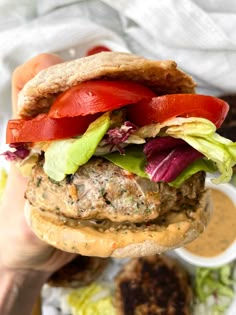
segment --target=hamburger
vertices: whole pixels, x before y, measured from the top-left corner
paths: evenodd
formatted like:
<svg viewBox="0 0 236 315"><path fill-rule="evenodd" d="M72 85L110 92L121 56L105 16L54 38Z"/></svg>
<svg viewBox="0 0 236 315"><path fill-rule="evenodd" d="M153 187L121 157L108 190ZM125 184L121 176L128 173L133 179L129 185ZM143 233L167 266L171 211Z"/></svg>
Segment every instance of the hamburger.
<svg viewBox="0 0 236 315"><path fill-rule="evenodd" d="M205 172L217 172L216 183L229 181L236 158L235 143L216 134L216 129L222 124L228 111L228 104L222 100L209 96L195 94L195 85L192 78L179 69L174 61L156 61L126 53L110 52L101 53L56 65L42 71L25 85L18 98L19 118L8 121L6 137L11 149L4 155L9 159L18 163L22 167L33 165L25 197L27 201L25 211L27 222L39 238L62 250L88 256L113 257L126 257L151 255L181 246L197 237L204 229L208 221L212 202L204 186Z"/></svg>

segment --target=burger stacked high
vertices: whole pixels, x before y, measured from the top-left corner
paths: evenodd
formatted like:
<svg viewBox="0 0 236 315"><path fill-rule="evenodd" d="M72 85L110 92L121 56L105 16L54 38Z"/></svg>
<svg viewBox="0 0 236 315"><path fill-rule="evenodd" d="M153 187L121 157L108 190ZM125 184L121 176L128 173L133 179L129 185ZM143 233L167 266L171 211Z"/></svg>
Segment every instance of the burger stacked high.
<svg viewBox="0 0 236 315"><path fill-rule="evenodd" d="M98 54L53 66L42 71L25 85L19 97L19 119L10 120L7 129L7 141L12 149L5 154L9 159L19 161L21 166L34 164L25 196L27 200L26 215L28 222L35 233L42 239L60 249L89 256L101 256L128 257L154 254L183 245L197 237L203 230L208 221L211 203L208 193L204 188L205 172L218 172L218 177L213 180L217 183L226 182L230 180L236 160L236 144L216 134L216 128L220 127L228 112L228 104L222 100L209 96L194 94L195 84L189 76L177 68L176 63L172 61L153 61L127 53L103 52Z"/></svg>

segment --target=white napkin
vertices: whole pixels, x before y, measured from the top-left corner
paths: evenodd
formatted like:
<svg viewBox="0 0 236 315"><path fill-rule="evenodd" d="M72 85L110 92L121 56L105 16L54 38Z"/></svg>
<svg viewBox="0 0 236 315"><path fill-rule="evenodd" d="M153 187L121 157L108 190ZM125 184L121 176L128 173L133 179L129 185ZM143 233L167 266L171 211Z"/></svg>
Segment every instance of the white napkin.
<svg viewBox="0 0 236 315"><path fill-rule="evenodd" d="M217 94L236 91L236 31L236 3L232 0L216 0L212 1L196 0L145 0L117 0L100 0L74 1L66 0L54 1L41 0L27 1L1 0L0 5L0 68L1 72L0 85L0 112L11 113L10 98L10 80L13 69L18 65L35 55L42 52L56 52L66 59L83 56L89 47L99 44L107 44L112 50L129 51L156 59L175 59L181 68L193 76L203 93Z"/></svg>
<svg viewBox="0 0 236 315"><path fill-rule="evenodd" d="M200 0L173 0L145 1L145 6L142 0L127 1L123 0L118 1L104 0L119 11L121 15L126 17L127 23L125 31L135 44L134 48L136 51L154 58L166 59L172 59L176 60L180 67L192 75L201 87L219 92L236 92L236 2L232 0L221 1L221 0L208 1Z"/></svg>

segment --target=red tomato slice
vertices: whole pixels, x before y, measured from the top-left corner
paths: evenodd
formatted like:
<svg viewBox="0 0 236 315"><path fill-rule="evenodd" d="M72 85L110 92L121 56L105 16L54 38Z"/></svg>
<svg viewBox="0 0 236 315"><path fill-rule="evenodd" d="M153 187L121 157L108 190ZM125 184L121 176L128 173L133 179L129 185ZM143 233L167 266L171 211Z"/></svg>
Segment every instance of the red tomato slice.
<svg viewBox="0 0 236 315"><path fill-rule="evenodd" d="M227 114L229 109L229 105L224 101L215 97L203 95L193 94L169 94L171 95L166 95L152 98L152 99L143 100L134 105L128 106L128 119L139 126L143 126L151 123L158 122L163 122L167 120L178 116L185 117L200 117L205 118L211 121L215 124L217 128L221 125L225 118Z"/></svg>
<svg viewBox="0 0 236 315"><path fill-rule="evenodd" d="M97 45L99 46L95 46L88 50L86 54L86 56L94 55L95 54L105 51L111 51L108 47L101 45Z"/></svg>
<svg viewBox="0 0 236 315"><path fill-rule="evenodd" d="M85 117L77 117L69 118L53 119L48 117L47 114L41 114L36 117L30 120L18 119L9 120L8 122L6 136L6 143L29 142L49 141L50 140L68 138L81 134L85 132L89 124L96 119L99 115L89 115Z"/></svg>
<svg viewBox="0 0 236 315"><path fill-rule="evenodd" d="M117 109L128 104L135 103L145 98L149 98L157 95L148 88L138 83L127 81L115 81L98 80L94 81L88 81L71 88L60 95L53 104L49 112L49 117L55 118L81 116L108 111Z"/></svg>

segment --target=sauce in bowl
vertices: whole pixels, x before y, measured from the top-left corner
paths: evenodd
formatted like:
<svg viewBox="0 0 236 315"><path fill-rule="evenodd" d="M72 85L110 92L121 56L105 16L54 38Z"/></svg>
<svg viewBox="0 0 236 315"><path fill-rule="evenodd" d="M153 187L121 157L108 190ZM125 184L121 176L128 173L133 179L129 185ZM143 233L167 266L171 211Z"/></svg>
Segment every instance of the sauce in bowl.
<svg viewBox="0 0 236 315"><path fill-rule="evenodd" d="M219 255L223 252L233 243L236 238L236 208L234 204L230 198L223 192L213 188L211 188L211 191L213 203L213 212L209 223L204 232L195 240L184 247L188 251L196 255L206 257L211 257Z"/></svg>

